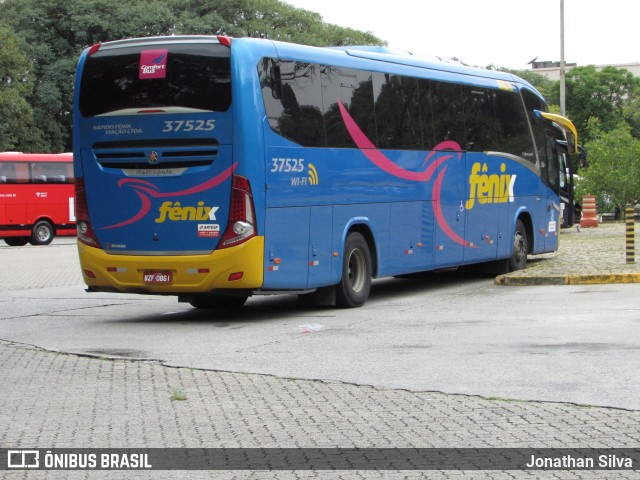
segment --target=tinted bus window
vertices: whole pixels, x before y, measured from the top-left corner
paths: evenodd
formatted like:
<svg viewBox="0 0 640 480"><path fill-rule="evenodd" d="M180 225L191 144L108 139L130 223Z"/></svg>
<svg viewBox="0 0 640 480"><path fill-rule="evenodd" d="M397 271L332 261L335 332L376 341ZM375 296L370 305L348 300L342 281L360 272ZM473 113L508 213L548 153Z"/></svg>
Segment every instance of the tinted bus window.
<svg viewBox="0 0 640 480"><path fill-rule="evenodd" d="M374 143L378 142L376 138L373 96L372 73L368 72L337 67L323 66L321 74L325 124L327 139L327 146L333 148L354 148L355 145L344 124L338 105L338 99L348 109L350 114L369 139Z"/></svg>
<svg viewBox="0 0 640 480"><path fill-rule="evenodd" d="M547 143L545 128L543 124L538 117L534 114L534 110L546 111L546 106L538 97L528 90L523 89L521 93L530 122L533 134L535 145L535 149L539 164L542 169L546 168L547 162L547 150L546 141Z"/></svg>
<svg viewBox="0 0 640 480"><path fill-rule="evenodd" d="M521 157L535 164L536 158L528 122L526 116L521 99L517 93L501 90L497 90L494 94L494 102L497 122L498 146L497 150Z"/></svg>
<svg viewBox="0 0 640 480"><path fill-rule="evenodd" d="M146 108L176 107L208 111L226 111L231 103L231 89L229 48L216 44L185 44L181 45L170 45L164 50L155 50L157 57L150 61L165 62L165 75L144 77L139 70L144 53L155 51L138 47L125 47L101 50L87 57L83 71L80 90L79 109L83 116L88 117L117 112L123 110Z"/></svg>
<svg viewBox="0 0 640 480"><path fill-rule="evenodd" d="M555 133L551 125L543 121L534 114L534 110L543 111L547 111L546 106L542 100L531 92L523 88L522 94L526 109L530 119L532 128L542 176L542 180L553 189L557 193L559 186L559 169L556 148L555 137Z"/></svg>
<svg viewBox="0 0 640 480"><path fill-rule="evenodd" d="M440 82L432 82L431 95L433 114L435 141L438 144L444 141L451 140L456 142L463 146L465 145L465 128L463 103L461 91L461 87L456 84Z"/></svg>
<svg viewBox="0 0 640 480"><path fill-rule="evenodd" d="M376 94L375 108L378 139L378 148L395 149L406 149L415 150L427 148L424 138L421 110L421 101L420 80L413 78L390 74L374 74L374 90ZM428 90L423 93L428 95Z"/></svg>
<svg viewBox="0 0 640 480"><path fill-rule="evenodd" d="M259 69L263 86L263 95L268 118L272 129L283 136L304 146L319 147L326 144L322 111L322 96L319 75L319 65L304 62L278 61L267 60L264 68Z"/></svg>
<svg viewBox="0 0 640 480"><path fill-rule="evenodd" d="M495 91L478 87L463 86L462 90L464 106L465 132L466 150L473 151L495 151L497 148L496 133L496 122L494 108L494 99Z"/></svg>

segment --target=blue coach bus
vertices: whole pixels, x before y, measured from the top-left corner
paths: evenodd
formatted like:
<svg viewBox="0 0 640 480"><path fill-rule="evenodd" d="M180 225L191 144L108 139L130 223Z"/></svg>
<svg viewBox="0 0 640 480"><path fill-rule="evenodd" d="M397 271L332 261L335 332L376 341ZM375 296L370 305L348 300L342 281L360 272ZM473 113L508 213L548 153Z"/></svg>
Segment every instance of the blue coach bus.
<svg viewBox="0 0 640 480"><path fill-rule="evenodd" d="M74 146L79 257L88 290L174 295L198 308L241 306L250 295L288 292L346 307L362 306L368 297L372 278L400 275L485 262L500 262L509 270L525 268L528 255L554 251L558 246L560 205L557 139L566 130L572 145L577 143L575 129L568 119L547 113L545 101L530 84L513 75L395 53L380 47L316 48L261 39L203 36L128 39L95 45L81 54L75 87Z"/></svg>

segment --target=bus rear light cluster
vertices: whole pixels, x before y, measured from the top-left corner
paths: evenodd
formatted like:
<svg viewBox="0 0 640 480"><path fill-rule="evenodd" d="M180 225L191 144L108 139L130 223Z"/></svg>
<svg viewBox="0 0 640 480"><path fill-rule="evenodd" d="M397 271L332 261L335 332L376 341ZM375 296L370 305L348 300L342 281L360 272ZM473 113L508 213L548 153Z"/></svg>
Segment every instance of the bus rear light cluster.
<svg viewBox="0 0 640 480"><path fill-rule="evenodd" d="M233 175L230 209L230 214L228 224L220 243L219 248L225 248L241 244L257 234L255 224L255 212L249 179L237 175Z"/></svg>
<svg viewBox="0 0 640 480"><path fill-rule="evenodd" d="M75 195L76 223L78 239L83 243L94 247L101 248L100 244L91 225L89 217L84 181L85 180L81 177L75 179Z"/></svg>

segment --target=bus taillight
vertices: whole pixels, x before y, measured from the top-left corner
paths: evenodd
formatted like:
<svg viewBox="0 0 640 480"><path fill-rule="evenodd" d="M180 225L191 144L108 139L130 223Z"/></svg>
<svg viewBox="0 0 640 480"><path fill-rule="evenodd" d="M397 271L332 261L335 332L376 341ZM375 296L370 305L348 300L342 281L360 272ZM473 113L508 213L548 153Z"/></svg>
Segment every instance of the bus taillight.
<svg viewBox="0 0 640 480"><path fill-rule="evenodd" d="M231 41L232 41L230 37L222 35L218 35L217 38L220 44L221 44L227 47L231 47Z"/></svg>
<svg viewBox="0 0 640 480"><path fill-rule="evenodd" d="M101 47L101 43L97 43L90 47L89 50L87 54L88 56L92 55L97 52L100 48Z"/></svg>
<svg viewBox="0 0 640 480"><path fill-rule="evenodd" d="M231 196L229 221L225 232L220 243L219 248L225 248L241 244L256 235L255 220L255 213L250 184L248 179L237 175L233 175L233 179Z"/></svg>
<svg viewBox="0 0 640 480"><path fill-rule="evenodd" d="M96 237L91 224L88 211L85 188L84 179L81 177L75 179L75 188L76 202L75 200L77 234L78 238L81 242L91 246L101 248L100 244Z"/></svg>

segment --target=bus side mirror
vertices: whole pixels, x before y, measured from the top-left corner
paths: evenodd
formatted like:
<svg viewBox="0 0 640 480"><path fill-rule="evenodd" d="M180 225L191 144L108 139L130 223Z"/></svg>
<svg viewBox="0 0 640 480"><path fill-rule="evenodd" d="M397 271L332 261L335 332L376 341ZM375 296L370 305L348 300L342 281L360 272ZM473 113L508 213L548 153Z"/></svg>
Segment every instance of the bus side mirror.
<svg viewBox="0 0 640 480"><path fill-rule="evenodd" d="M572 121L565 117L560 115L547 112L543 112L538 110L534 110L534 115L538 118L546 119L547 121L555 123L564 129L569 134L567 135L568 141L568 153L573 154L578 153L578 133Z"/></svg>

